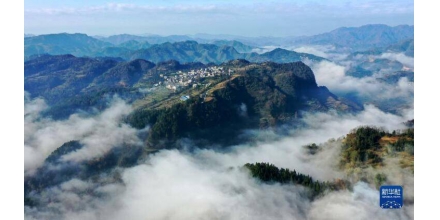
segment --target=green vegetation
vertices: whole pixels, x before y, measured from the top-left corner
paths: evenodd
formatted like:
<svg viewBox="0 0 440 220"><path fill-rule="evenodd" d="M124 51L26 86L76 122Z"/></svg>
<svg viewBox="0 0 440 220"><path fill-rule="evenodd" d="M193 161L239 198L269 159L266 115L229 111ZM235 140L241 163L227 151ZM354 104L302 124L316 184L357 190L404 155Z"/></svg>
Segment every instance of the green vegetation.
<svg viewBox="0 0 440 220"><path fill-rule="evenodd" d="M24 183L25 199L25 204L31 206L36 204L29 193L33 191L37 193L43 190L74 178L81 179L89 179L107 172L117 167L131 167L138 164L138 160L148 153L154 151L154 150L139 146L124 145L113 148L106 154L86 161L76 162L59 160L64 156L75 151L80 149L83 145L78 141L70 141L65 143L50 154L48 158L44 162L43 166L36 170L36 174L25 177Z"/></svg>
<svg viewBox="0 0 440 220"><path fill-rule="evenodd" d="M317 153L320 149L320 147L314 143L304 146L307 150L309 154L313 155Z"/></svg>
<svg viewBox="0 0 440 220"><path fill-rule="evenodd" d="M397 130L390 133L379 128L364 126L353 130L346 136L343 142L341 156L340 165L342 169L350 170L352 171L357 168L365 168L370 166L375 167L379 167L383 165L383 160L385 156L394 157L400 157L401 159L400 164L402 168L408 167L413 169L414 163L414 128L410 128L403 130Z"/></svg>
<svg viewBox="0 0 440 220"><path fill-rule="evenodd" d="M178 103L169 108L157 110L143 109L139 109L127 117L127 122L135 128L142 128L148 125L152 125L148 140L154 143L162 139L173 141L182 136L204 129L219 127L221 127L226 130L233 125L239 127L240 120L238 115L234 106L229 106L216 99L209 102L203 102L203 100L198 97L193 97L187 101ZM216 137L217 134L213 133L210 137Z"/></svg>
<svg viewBox="0 0 440 220"><path fill-rule="evenodd" d="M48 116L54 119L63 119L68 117L72 114L77 112L78 108L79 109L86 111L93 109L93 108L102 111L108 107L108 102L109 98L115 95L122 97L129 102L134 99L142 97L137 91L137 90L129 88L113 87L109 87L98 90L89 91L81 95L71 97L67 97L55 104L50 108L43 112L43 116Z"/></svg>
<svg viewBox="0 0 440 220"><path fill-rule="evenodd" d="M376 166L381 164L382 160L380 153L381 147L379 141L386 133L380 129L366 126L367 127L360 127L350 132L345 139L345 144L344 142L341 162L341 166L359 167L360 166L369 165Z"/></svg>
<svg viewBox="0 0 440 220"><path fill-rule="evenodd" d="M382 184L383 185L387 180L387 179L386 175L382 173L379 173L375 175L375 185L378 190Z"/></svg>
<svg viewBox="0 0 440 220"><path fill-rule="evenodd" d="M66 155L73 152L78 150L82 148L82 145L77 141L70 141L65 143L54 151L46 158L45 162L50 163L58 163L60 158L64 155Z"/></svg>
<svg viewBox="0 0 440 220"><path fill-rule="evenodd" d="M414 141L413 139L409 139L405 137L399 137L397 141L395 143L391 144L393 147L395 151L400 152L405 151L409 151L407 152L413 155L414 154L413 147L412 150L410 146L414 146Z"/></svg>
<svg viewBox="0 0 440 220"><path fill-rule="evenodd" d="M347 181L343 181L339 180L332 183L326 182L314 181L312 177L296 172L296 170L290 171L289 169L279 168L272 164L266 163L258 163L252 164L248 163L243 166L251 172L252 177L256 178L266 183L296 184L301 185L309 189L310 195L313 197L323 193L327 190L336 190L348 188L349 184Z"/></svg>

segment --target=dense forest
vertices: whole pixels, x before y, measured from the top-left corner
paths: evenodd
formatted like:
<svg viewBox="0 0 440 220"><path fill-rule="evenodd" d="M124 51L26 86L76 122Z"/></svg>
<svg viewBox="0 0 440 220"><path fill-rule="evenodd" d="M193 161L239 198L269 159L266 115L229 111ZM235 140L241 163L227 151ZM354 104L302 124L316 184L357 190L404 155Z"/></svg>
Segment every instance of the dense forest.
<svg viewBox="0 0 440 220"><path fill-rule="evenodd" d="M281 169L272 164L268 163L257 163L252 164L248 163L243 166L248 169L253 177L256 178L265 183L295 184L303 186L307 188L309 193L309 196L314 197L319 195L323 193L327 190L338 190L343 189L351 187L350 186L348 181L338 180L333 181L335 182L325 182L314 180L311 176L299 173L294 170L292 171L288 169L282 168Z"/></svg>
<svg viewBox="0 0 440 220"><path fill-rule="evenodd" d="M352 130L349 134L347 134L342 147L341 159L340 163L341 167L362 167L371 165L372 167L383 165L382 157L385 153L388 154L395 152L405 152L413 156L414 154L414 128L409 128L402 130L396 130L391 133L380 128L368 126L363 126Z"/></svg>

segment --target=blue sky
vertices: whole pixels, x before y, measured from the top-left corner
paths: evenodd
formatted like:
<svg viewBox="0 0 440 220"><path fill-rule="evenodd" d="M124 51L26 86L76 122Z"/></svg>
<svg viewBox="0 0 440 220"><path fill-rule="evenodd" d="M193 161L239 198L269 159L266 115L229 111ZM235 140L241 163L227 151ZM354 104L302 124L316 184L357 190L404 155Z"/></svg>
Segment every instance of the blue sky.
<svg viewBox="0 0 440 220"><path fill-rule="evenodd" d="M188 0L184 1L170 0L152 0L148 1L134 0L115 0L111 1L101 0L88 1L82 0L25 0L25 33L39 34L64 32L73 33L81 32L91 35L108 35L124 33L135 34L158 34L162 35L207 33L212 34L227 34L247 36L296 36L317 34L329 31L342 26L357 26L380 23L393 26L401 24L414 24L414 2L406 0L360 0L356 1L334 0L317 0L313 1L299 0L295 1L279 0L243 0L239 1L227 0Z"/></svg>

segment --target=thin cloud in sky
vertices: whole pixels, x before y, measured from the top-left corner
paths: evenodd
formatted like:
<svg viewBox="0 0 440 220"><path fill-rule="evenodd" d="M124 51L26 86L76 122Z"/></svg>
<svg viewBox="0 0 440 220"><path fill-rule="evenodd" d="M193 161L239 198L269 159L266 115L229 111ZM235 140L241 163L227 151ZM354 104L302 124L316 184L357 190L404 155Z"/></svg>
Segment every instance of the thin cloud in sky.
<svg viewBox="0 0 440 220"><path fill-rule="evenodd" d="M191 4L161 5L139 4L115 3L107 3L102 5L94 6L66 7L51 7L33 8L25 9L25 14L31 15L32 14L75 14L100 13L113 12L134 11L157 12L188 12L192 13L207 12L218 12L223 13L236 12L244 13L248 12L285 13L301 13L305 14L318 13L323 13L341 16L359 13L370 14L409 13L413 13L414 9L413 4L404 4L392 2L375 2L360 4L356 4L350 3L345 5L317 3L301 4L289 2L261 3L257 3L245 5L232 3L224 4Z"/></svg>
<svg viewBox="0 0 440 220"><path fill-rule="evenodd" d="M138 1L128 2L124 1L110 2L98 1L91 3L74 4L69 1L64 5L46 3L39 6L35 4L25 4L25 32L38 34L50 32L55 33L66 31L73 32L86 32L92 34L115 34L123 32L130 33L139 33L139 29L143 29L153 33L164 34L172 34L219 33L252 36L270 35L277 36L314 34L321 33L342 26L358 26L369 23L382 23L390 25L413 24L414 10L414 1L358 1L354 2L334 1L278 1L269 2L265 1L172 1L151 1L147 3ZM116 21L123 21L128 26L124 27ZM265 31L271 34L261 33Z"/></svg>

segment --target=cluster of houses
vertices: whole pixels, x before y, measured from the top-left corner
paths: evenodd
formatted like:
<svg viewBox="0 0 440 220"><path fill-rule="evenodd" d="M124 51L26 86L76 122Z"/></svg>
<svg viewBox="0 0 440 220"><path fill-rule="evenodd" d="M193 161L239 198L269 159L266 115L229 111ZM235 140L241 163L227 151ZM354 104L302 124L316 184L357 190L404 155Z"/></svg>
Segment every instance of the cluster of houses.
<svg viewBox="0 0 440 220"><path fill-rule="evenodd" d="M154 85L155 87L164 85L166 88L174 91L178 91L183 88L190 86L194 88L200 86L207 86L200 84L200 80L204 78L214 77L224 75L231 75L233 72L233 70L229 69L226 72L223 67L215 66L204 68L195 70L191 70L187 72L179 71L175 73L169 74L159 74L162 80Z"/></svg>

